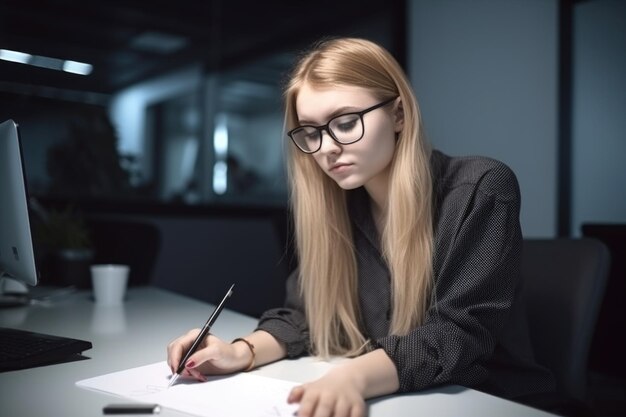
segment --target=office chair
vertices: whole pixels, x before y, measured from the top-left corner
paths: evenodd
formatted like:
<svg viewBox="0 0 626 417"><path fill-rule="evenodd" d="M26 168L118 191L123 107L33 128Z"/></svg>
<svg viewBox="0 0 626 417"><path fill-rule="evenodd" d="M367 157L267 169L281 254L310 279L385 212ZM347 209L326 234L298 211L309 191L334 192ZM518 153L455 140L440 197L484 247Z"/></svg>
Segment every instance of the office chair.
<svg viewBox="0 0 626 417"><path fill-rule="evenodd" d="M555 376L558 392L565 397L585 405L586 397L588 355L599 309L603 299L607 279L610 256L607 247L600 241L593 239L569 239L533 240L523 240L522 273L531 341L537 362L551 370Z"/></svg>
<svg viewBox="0 0 626 417"><path fill-rule="evenodd" d="M590 351L589 365L591 370L619 379L626 383L626 340L622 337L616 337L615 333L616 329L626 329L626 304L624 298L626 291L626 223L621 224L611 223L586 223L581 226L583 236L597 239L606 244L611 254L611 261L605 293L605 297L599 312L595 333Z"/></svg>

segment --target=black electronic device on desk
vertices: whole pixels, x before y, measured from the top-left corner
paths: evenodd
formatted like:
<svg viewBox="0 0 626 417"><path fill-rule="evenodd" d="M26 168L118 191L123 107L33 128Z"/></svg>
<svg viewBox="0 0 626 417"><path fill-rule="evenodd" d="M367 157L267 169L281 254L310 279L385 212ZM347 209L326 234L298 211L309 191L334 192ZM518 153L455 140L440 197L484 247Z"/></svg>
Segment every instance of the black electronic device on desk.
<svg viewBox="0 0 626 417"><path fill-rule="evenodd" d="M6 328L0 328L0 372L4 371L22 369L39 366L71 360L84 351L92 348L92 344L87 341L38 333Z"/></svg>
<svg viewBox="0 0 626 417"><path fill-rule="evenodd" d="M0 308L12 308L16 305L25 305L29 301L26 285L35 286L38 281L29 218L26 182L18 128L14 121L8 120L0 124ZM93 346L90 342L81 340L13 329L0 328L0 371L20 369L68 360Z"/></svg>

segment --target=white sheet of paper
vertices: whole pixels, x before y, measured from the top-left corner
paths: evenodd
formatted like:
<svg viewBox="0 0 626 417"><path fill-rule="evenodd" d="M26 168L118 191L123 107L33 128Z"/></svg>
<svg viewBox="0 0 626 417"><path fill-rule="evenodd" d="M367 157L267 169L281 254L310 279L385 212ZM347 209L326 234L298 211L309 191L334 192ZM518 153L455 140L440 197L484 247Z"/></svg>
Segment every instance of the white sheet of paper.
<svg viewBox="0 0 626 417"><path fill-rule="evenodd" d="M298 383L246 373L216 377L209 377L209 381L201 383L180 378L174 386L167 388L171 372L165 361L153 364L130 369L76 382L79 387L106 392L142 402L157 403L162 406L198 416L215 417L239 417L243 416L258 417L291 417L298 408L297 404L291 405L285 402L289 392Z"/></svg>

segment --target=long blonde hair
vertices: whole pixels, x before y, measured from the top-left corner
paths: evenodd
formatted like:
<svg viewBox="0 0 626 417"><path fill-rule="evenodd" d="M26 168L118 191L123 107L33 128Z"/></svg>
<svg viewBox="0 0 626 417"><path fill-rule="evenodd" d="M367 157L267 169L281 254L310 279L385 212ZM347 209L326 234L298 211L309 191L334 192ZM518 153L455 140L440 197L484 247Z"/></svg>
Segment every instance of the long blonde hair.
<svg viewBox="0 0 626 417"><path fill-rule="evenodd" d="M382 47L364 39L342 38L322 42L301 58L292 73L285 90L285 130L297 127L296 98L304 83L312 87L355 86L367 89L381 101L400 96L404 114L404 126L398 137L395 153L391 162L387 215L382 236L383 255L391 272L391 334L403 335L421 323L429 304L432 284L433 226L432 181L429 164L430 150L423 138L418 105L406 76L396 60ZM358 293L356 260L345 192L321 170L313 158L289 145L288 167L299 269L300 289L304 302L313 351L320 356L339 355L353 356L362 352L368 341L362 332Z"/></svg>

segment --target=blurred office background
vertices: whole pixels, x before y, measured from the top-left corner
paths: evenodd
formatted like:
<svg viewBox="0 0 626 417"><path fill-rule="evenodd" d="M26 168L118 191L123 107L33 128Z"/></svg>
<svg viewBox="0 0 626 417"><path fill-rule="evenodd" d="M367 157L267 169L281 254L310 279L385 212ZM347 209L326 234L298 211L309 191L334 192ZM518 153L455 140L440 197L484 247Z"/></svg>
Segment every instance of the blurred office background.
<svg viewBox="0 0 626 417"><path fill-rule="evenodd" d="M312 5L295 2L199 1L168 2L110 1L83 5L67 1L0 1L0 118L13 118L21 124L30 190L34 196L79 200L105 200L109 202L203 205L285 206L287 195L283 154L281 85L297 54L321 36L361 36L380 42L394 53L409 73L419 99L428 135L435 146L451 154L484 154L507 162L518 174L524 199L522 222L526 237L580 236L583 222L626 222L626 199L623 194L625 141L625 2L616 0L560 1L556 0L396 1L316 2Z"/></svg>
<svg viewBox="0 0 626 417"><path fill-rule="evenodd" d="M85 287L85 277L74 277L58 253L71 260L83 259L83 264L115 258L130 262L131 254L146 258L131 273L134 282L149 282L210 301L233 276L245 283L245 296L240 295L233 303L240 310L253 315L283 301L285 276L293 266L289 234L282 112L282 84L299 53L323 36L360 36L385 44L405 65L409 6L401 1L316 2L188 1L111 1L79 4L71 1L0 1L0 119L13 118L20 126L30 195L37 200L34 205L35 237L41 245L42 282L75 281Z"/></svg>
<svg viewBox="0 0 626 417"><path fill-rule="evenodd" d="M91 250L85 262L114 260L135 263L134 284L149 283L213 302L232 279L240 283L240 294L232 299L235 309L254 315L282 301L284 278L293 265L290 253L282 125L281 86L298 53L322 36L356 36L371 39L387 47L405 68L416 90L428 136L434 146L452 155L481 154L503 160L517 173L522 193L522 225L525 238L582 237L584 224L592 232L625 229L626 213L626 2L619 0L480 0L295 1L191 0L168 1L112 0L99 2L0 0L0 120L11 118L20 124L29 193L38 203L34 223L58 220L87 233L81 244ZM42 282L56 283L64 277L47 257ZM41 253L50 255L63 238L50 238L50 230L42 235ZM626 278L622 268L618 286L609 291L621 304ZM597 365L624 377L624 359L618 365ZM621 331L625 318L613 320Z"/></svg>

